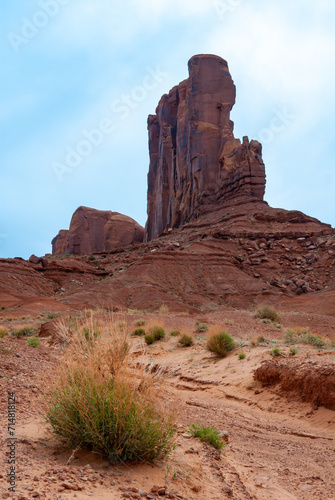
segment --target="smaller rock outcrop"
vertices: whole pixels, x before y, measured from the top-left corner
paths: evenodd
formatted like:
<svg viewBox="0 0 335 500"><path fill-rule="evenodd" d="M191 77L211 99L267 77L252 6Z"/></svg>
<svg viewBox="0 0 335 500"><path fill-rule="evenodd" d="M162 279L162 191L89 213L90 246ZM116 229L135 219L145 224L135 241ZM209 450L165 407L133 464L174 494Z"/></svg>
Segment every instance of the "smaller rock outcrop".
<svg viewBox="0 0 335 500"><path fill-rule="evenodd" d="M116 212L95 210L87 207L79 207L74 213L72 217L69 230L60 230L58 234L52 241L52 254L57 255L61 254L82 255L107 251L137 243L143 242L144 236L144 228L131 218Z"/></svg>

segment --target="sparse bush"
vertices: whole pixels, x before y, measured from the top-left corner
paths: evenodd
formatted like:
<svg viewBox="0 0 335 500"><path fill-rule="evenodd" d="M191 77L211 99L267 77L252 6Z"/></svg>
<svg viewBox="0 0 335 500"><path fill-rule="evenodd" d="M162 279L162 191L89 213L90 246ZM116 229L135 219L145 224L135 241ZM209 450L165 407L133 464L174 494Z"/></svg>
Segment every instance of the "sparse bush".
<svg viewBox="0 0 335 500"><path fill-rule="evenodd" d="M167 305L163 304L162 304L158 310L158 313L161 314L167 314L169 313L169 309Z"/></svg>
<svg viewBox="0 0 335 500"><path fill-rule="evenodd" d="M96 261L97 260L94 256L93 254L90 254L88 258L88 260L92 261Z"/></svg>
<svg viewBox="0 0 335 500"><path fill-rule="evenodd" d="M134 330L133 335L137 336L141 336L145 335L145 330L142 328L138 328Z"/></svg>
<svg viewBox="0 0 335 500"><path fill-rule="evenodd" d="M272 321L273 322L280 323L280 317L278 313L277 313L275 309L269 306L265 305L266 306L261 306L257 308L256 313L256 317L260 319L268 319Z"/></svg>
<svg viewBox="0 0 335 500"><path fill-rule="evenodd" d="M279 347L277 347L273 348L270 352L270 355L274 357L283 356L283 354L280 350Z"/></svg>
<svg viewBox="0 0 335 500"><path fill-rule="evenodd" d="M264 336L258 336L257 341L260 345L260 343L265 343L267 342Z"/></svg>
<svg viewBox="0 0 335 500"><path fill-rule="evenodd" d="M154 343L155 341L155 339L153 335L152 334L149 334L145 335L145 341L147 345L150 345Z"/></svg>
<svg viewBox="0 0 335 500"><path fill-rule="evenodd" d="M222 449L226 445L219 436L219 432L214 426L208 427L201 426L197 423L193 423L190 427L189 431L192 436L199 438L202 442L206 442L208 443L218 450Z"/></svg>
<svg viewBox="0 0 335 500"><path fill-rule="evenodd" d="M26 325L25 326L17 327L12 329L12 334L17 337L28 336L32 336L36 334L37 333L37 329L35 327Z"/></svg>
<svg viewBox="0 0 335 500"><path fill-rule="evenodd" d="M322 348L326 345L325 344L324 340L320 337L309 333L302 336L302 342L308 344L312 345L314 347L318 348Z"/></svg>
<svg viewBox="0 0 335 500"><path fill-rule="evenodd" d="M36 348L40 346L41 342L39 338L33 336L33 337L28 338L26 342L29 347L31 347Z"/></svg>
<svg viewBox="0 0 335 500"><path fill-rule="evenodd" d="M170 336L174 337L177 336L178 336L182 333L178 330L174 330L170 332Z"/></svg>
<svg viewBox="0 0 335 500"><path fill-rule="evenodd" d="M151 461L165 457L173 448L175 432L174 420L160 396L163 388L157 386L159 379L156 375L142 371L130 369L127 358L128 348L125 332L109 325L98 325L100 335L93 344L87 342L80 326L69 331L64 322L62 334L67 335L69 342L68 347L59 370L58 378L50 377L51 386L45 396L46 404L46 419L53 431L63 443L73 449L78 447L100 454L114 464L127 461L136 462Z"/></svg>
<svg viewBox="0 0 335 500"><path fill-rule="evenodd" d="M274 321L273 326L276 328L281 329L282 327L282 325L275 322Z"/></svg>
<svg viewBox="0 0 335 500"><path fill-rule="evenodd" d="M207 332L208 330L208 326L206 324L202 323L201 323L198 321L196 321L196 332L199 333Z"/></svg>
<svg viewBox="0 0 335 500"><path fill-rule="evenodd" d="M144 326L146 322L145 320L138 320L135 322L135 326L138 327Z"/></svg>
<svg viewBox="0 0 335 500"><path fill-rule="evenodd" d="M49 320L55 319L60 317L60 313L49 313L47 317L48 321Z"/></svg>
<svg viewBox="0 0 335 500"><path fill-rule="evenodd" d="M246 354L244 353L239 353L238 356L240 360L242 360L246 358Z"/></svg>
<svg viewBox="0 0 335 500"><path fill-rule="evenodd" d="M6 327L0 326L0 338L4 338L8 333L8 329Z"/></svg>
<svg viewBox="0 0 335 500"><path fill-rule="evenodd" d="M192 336L191 335L183 334L180 338L178 342L180 344L184 347L188 347L193 345L194 341Z"/></svg>
<svg viewBox="0 0 335 500"><path fill-rule="evenodd" d="M163 327L156 325L155 325L149 328L149 334L153 336L155 341L157 341L163 339L165 336L165 331Z"/></svg>
<svg viewBox="0 0 335 500"><path fill-rule="evenodd" d="M262 319L261 318L261 322L265 324L272 324L272 321L270 319L266 318Z"/></svg>
<svg viewBox="0 0 335 500"><path fill-rule="evenodd" d="M290 356L295 356L297 353L298 352L296 348L291 347L289 353Z"/></svg>
<svg viewBox="0 0 335 500"><path fill-rule="evenodd" d="M297 338L295 333L293 330L288 329L286 332L284 340L286 344L292 344L297 343Z"/></svg>
<svg viewBox="0 0 335 500"><path fill-rule="evenodd" d="M207 349L211 352L215 353L220 357L225 357L228 353L234 349L235 345L234 341L229 334L224 332L215 334L210 337L207 342Z"/></svg>

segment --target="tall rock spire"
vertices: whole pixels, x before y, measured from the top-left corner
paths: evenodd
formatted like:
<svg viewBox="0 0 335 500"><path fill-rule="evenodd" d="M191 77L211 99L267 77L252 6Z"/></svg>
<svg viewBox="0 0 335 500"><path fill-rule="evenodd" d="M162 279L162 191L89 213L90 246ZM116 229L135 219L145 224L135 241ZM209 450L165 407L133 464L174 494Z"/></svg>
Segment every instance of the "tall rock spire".
<svg viewBox="0 0 335 500"><path fill-rule="evenodd" d="M160 99L155 115L149 115L148 121L150 160L148 179L148 218L146 226L146 240L155 239L161 232L170 227L178 227L206 212L211 211L231 198L237 196L263 200L265 188L265 170L262 158L262 148L260 143L243 138L243 143L232 134L234 125L230 118L230 112L235 102L236 90L225 59L212 55L196 55L188 62L189 78L181 83Z"/></svg>

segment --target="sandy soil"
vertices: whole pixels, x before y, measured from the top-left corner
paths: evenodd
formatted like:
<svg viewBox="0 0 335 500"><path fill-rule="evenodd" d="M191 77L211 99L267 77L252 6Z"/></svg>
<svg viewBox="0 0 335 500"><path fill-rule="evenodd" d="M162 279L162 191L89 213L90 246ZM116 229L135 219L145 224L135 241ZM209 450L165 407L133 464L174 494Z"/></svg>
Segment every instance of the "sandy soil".
<svg viewBox="0 0 335 500"><path fill-rule="evenodd" d="M176 329L193 333L195 342L192 347L184 348L178 346L178 338L169 336L163 341L147 348L142 338L132 337L132 363L163 371L171 405L178 413L178 434L175 452L164 461L154 464L112 466L91 453L62 448L46 427L43 417L42 392L42 373L55 371L63 350L59 344L43 339L40 347L35 349L27 346L25 339L10 337L1 340L0 360L1 461L3 465L0 472L1 498L30 499L114 499L131 498L236 499L284 500L297 499L335 499L335 411L305 402L298 388L293 392L283 392L278 385L265 387L254 380L254 372L264 361L273 359L268 352L276 345L288 358L289 348L284 342L284 329L290 327L309 327L312 332L321 336L328 342L335 339L335 318L316 314L288 313L282 314L281 329L259 322L250 311L223 310L196 316L169 314L134 314L127 317L130 333L138 319L163 323L167 332ZM239 347L223 359L218 359L206 350L206 334L195 332L195 320L211 325L219 325L233 336ZM6 478L8 464L7 391L14 392L16 397L16 424L15 428L17 468L16 494L9 493ZM208 445L190 436L187 431L190 424L197 421L203 425L214 425L227 436L228 443L221 454ZM334 364L335 350L329 346L320 352L309 345L298 344L296 358L300 361L309 360ZM236 355L243 351L247 357L241 361ZM264 336L265 342L257 343L258 336Z"/></svg>

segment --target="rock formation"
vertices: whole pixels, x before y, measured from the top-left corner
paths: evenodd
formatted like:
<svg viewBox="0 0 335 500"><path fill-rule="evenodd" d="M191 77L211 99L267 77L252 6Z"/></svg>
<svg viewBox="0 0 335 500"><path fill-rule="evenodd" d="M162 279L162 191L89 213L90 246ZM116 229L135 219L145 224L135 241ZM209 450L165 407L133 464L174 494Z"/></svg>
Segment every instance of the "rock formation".
<svg viewBox="0 0 335 500"><path fill-rule="evenodd" d="M73 214L69 230L61 230L58 234L52 241L52 253L55 255L61 254L84 255L97 252L109 251L118 248L125 247L134 243L143 242L144 236L144 228L131 218L116 212L106 211L101 211L85 207L79 207Z"/></svg>
<svg viewBox="0 0 335 500"><path fill-rule="evenodd" d="M155 114L148 117L150 164L148 178L148 218L146 228L146 241L153 239L170 227L179 227L192 219L212 210L235 196L262 201L265 189L265 170L262 158L262 147L260 143L244 137L242 142L233 135L233 123L230 119L230 112L235 102L236 89L228 69L227 62L219 57L211 55L198 55L189 60L189 78L181 83L161 98Z"/></svg>

